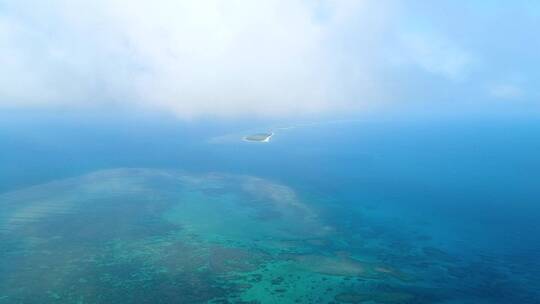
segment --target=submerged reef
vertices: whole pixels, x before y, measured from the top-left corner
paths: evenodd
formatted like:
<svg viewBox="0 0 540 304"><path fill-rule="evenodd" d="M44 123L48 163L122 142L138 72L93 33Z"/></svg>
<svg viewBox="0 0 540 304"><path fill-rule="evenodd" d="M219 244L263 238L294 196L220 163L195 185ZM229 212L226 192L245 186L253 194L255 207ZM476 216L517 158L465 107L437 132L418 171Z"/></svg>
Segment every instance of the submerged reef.
<svg viewBox="0 0 540 304"><path fill-rule="evenodd" d="M508 263L508 269L499 269L503 263L484 260L484 262L465 261L430 243L429 239L410 241L392 233L394 229L371 225L367 219L356 229L341 229L342 219L329 217L324 203L312 199L309 203L292 188L260 177L212 173L195 175L177 171L142 169L116 169L96 172L79 177L56 181L0 195L0 303L380 303L384 304L437 303L456 300L456 292L469 302L492 293L491 304L518 299L523 303L537 303L538 296L521 288L510 272L521 273L518 263ZM529 284L538 284L531 275Z"/></svg>

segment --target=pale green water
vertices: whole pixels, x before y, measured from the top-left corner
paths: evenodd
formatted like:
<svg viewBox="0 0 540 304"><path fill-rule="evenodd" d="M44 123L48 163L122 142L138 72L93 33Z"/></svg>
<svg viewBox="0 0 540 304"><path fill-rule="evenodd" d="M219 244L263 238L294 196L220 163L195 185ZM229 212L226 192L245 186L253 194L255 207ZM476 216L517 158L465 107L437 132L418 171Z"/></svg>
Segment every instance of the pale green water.
<svg viewBox="0 0 540 304"><path fill-rule="evenodd" d="M266 303L331 302L336 298L357 297L384 297L386 303L401 303L404 298L410 300L418 298L411 290L392 289L374 294L370 293L369 280L376 279L411 283L417 279L415 275L386 262L378 261L374 255L340 249L348 241L320 216L317 203L305 204L290 187L256 177L217 174L193 175L172 171L141 169L119 169L98 172L80 177L57 181L2 195L1 223L3 252L3 282L1 292L4 302L37 302L104 303L135 302L140 303L254 301ZM343 293L349 285L365 283L364 294L352 295ZM448 261L430 257L431 262L444 263ZM359 247L368 240L356 240Z"/></svg>
<svg viewBox="0 0 540 304"><path fill-rule="evenodd" d="M57 181L2 195L1 226L2 231L4 282L0 291L5 302L42 302L53 301L82 303L135 301L141 303L178 301L189 302L234 300L291 303L300 301L329 302L346 284L346 279L377 278L387 277L406 281L412 278L386 264L365 261L349 252L323 249L340 238L334 229L319 217L316 206L303 203L289 187L256 177L217 174L191 175L172 171L139 169L118 169L97 172L77 178Z"/></svg>

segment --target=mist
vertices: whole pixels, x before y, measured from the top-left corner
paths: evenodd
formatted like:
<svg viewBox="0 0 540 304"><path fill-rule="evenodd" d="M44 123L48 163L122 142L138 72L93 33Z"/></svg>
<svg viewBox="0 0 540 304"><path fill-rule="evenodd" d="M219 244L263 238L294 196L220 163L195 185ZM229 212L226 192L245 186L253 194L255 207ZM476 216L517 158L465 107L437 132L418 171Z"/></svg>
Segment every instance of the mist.
<svg viewBox="0 0 540 304"><path fill-rule="evenodd" d="M337 1L268 0L260 1L139 1L112 0L82 1L53 0L45 2L25 1L3 1L0 5L0 109L35 110L114 111L120 109L134 109L145 112L169 113L181 119L208 117L260 117L279 118L297 115L332 115L407 109L413 112L422 109L454 112L508 110L529 112L538 110L539 65L540 36L533 30L539 19L539 6L526 1L514 3L480 2L474 4L444 1L432 7L428 2L415 4L393 0Z"/></svg>

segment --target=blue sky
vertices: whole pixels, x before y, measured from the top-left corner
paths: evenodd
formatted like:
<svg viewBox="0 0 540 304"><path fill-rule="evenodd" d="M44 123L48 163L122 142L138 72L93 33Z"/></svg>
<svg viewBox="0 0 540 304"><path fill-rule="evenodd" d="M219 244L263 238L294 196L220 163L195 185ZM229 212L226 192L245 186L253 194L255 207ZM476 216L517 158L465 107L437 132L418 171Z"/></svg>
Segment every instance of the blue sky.
<svg viewBox="0 0 540 304"><path fill-rule="evenodd" d="M540 7L539 1L404 1L392 0L336 1L325 0L311 1L296 0L226 1L213 0L191 1L158 0L154 1L125 0L67 1L0 0L0 102L0 109L35 110L50 109L111 111L118 108L170 113L182 119L205 117L288 117L296 115L331 115L361 113L373 111L415 111L465 113L515 112L537 113L540 108Z"/></svg>

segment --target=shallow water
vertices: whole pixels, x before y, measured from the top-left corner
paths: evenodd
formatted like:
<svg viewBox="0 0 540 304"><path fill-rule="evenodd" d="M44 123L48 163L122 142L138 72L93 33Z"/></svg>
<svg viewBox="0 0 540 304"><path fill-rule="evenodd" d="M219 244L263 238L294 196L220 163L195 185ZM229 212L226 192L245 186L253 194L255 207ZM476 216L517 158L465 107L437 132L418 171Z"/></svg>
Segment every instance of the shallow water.
<svg viewBox="0 0 540 304"><path fill-rule="evenodd" d="M182 124L145 121L147 128L135 128L135 121L82 124L67 120L52 127L48 118L36 123L48 127L25 129L27 121L3 121L0 161L4 169L0 174L0 303L397 303L540 303L540 229L536 222L539 215L540 139L530 130L540 130L536 121L519 124L504 121L399 123L352 122L314 125L278 130L270 143L249 143L242 140L244 126L198 126L189 128Z"/></svg>

